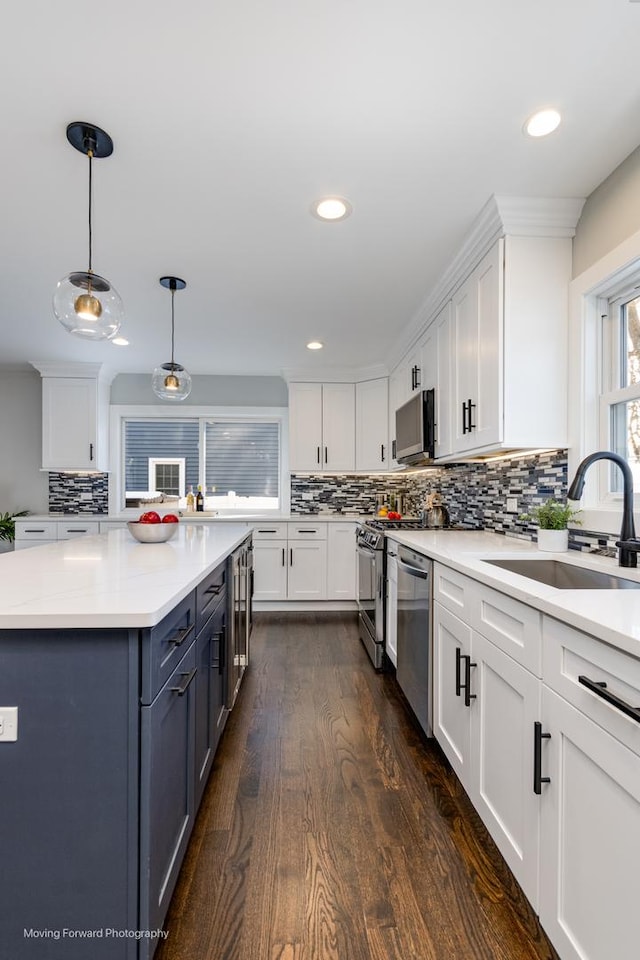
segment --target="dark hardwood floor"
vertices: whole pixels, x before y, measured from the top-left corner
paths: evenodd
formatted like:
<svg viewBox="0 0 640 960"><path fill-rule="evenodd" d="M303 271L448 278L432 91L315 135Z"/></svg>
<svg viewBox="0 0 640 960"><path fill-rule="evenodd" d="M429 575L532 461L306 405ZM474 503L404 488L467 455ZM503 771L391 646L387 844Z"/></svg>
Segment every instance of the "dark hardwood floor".
<svg viewBox="0 0 640 960"><path fill-rule="evenodd" d="M435 742L425 740L410 721L393 677L375 673L357 636L356 617L335 614L257 615L252 638L251 665L222 740L167 920L168 939L158 948L155 960L467 960L553 960L557 957L522 894Z"/></svg>

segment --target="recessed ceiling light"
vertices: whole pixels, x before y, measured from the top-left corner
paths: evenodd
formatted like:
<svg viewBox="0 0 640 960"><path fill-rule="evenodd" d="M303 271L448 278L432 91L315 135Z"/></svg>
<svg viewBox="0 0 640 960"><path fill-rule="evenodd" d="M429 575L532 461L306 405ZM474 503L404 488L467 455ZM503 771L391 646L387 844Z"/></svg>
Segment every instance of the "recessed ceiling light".
<svg viewBox="0 0 640 960"><path fill-rule="evenodd" d="M306 344L308 349L313 350L318 350L323 348L323 343L319 341L311 341Z"/></svg>
<svg viewBox="0 0 640 960"><path fill-rule="evenodd" d="M344 219L351 214L353 208L349 201L340 197L328 197L314 203L312 207L312 213L318 218L323 220L334 221Z"/></svg>
<svg viewBox="0 0 640 960"><path fill-rule="evenodd" d="M112 338L111 343L118 346L125 346L129 345L129 341L123 337L117 337L113 339Z"/></svg>
<svg viewBox="0 0 640 960"><path fill-rule="evenodd" d="M561 121L561 117L559 112L552 108L546 108L535 113L528 119L524 127L525 133L534 138L546 136L555 130L559 125Z"/></svg>

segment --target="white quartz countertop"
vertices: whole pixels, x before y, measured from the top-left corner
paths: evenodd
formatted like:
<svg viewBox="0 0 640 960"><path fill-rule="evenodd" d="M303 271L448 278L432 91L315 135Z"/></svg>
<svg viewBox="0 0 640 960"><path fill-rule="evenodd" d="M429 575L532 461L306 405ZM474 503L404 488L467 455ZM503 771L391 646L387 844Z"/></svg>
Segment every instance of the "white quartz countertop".
<svg viewBox="0 0 640 960"><path fill-rule="evenodd" d="M161 544L144 544L136 542L127 529L117 529L105 534L87 536L0 555L0 629L31 629L148 627L156 624L237 546L248 536L246 524L201 525L182 523L172 541Z"/></svg>
<svg viewBox="0 0 640 960"><path fill-rule="evenodd" d="M558 589L489 564L485 560L524 557L534 559L553 559L640 582L640 569L619 568L616 560L573 551L558 554L539 551L536 544L486 531L394 531L390 538L539 610L640 658L640 589Z"/></svg>
<svg viewBox="0 0 640 960"><path fill-rule="evenodd" d="M371 519L371 515L366 517L356 514L261 514L229 515L209 513L187 513L183 510L177 511L168 504L155 506L151 505L146 509L157 509L161 516L166 513L177 513L183 521L202 523L203 522L237 522L253 524L273 522L355 522L359 520ZM49 522L51 521L70 522L110 522L135 521L143 511L142 508L133 512L116 514L60 513L29 514L24 517L15 518L17 523Z"/></svg>

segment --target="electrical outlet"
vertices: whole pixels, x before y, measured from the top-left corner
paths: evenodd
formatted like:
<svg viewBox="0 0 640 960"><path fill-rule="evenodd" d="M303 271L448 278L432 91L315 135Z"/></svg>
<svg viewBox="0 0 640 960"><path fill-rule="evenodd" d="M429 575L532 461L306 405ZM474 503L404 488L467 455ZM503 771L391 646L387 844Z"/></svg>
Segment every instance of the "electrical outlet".
<svg viewBox="0 0 640 960"><path fill-rule="evenodd" d="M506 511L509 513L518 513L517 497L507 497L506 502Z"/></svg>
<svg viewBox="0 0 640 960"><path fill-rule="evenodd" d="M13 742L17 740L18 718L18 707L0 707L0 742Z"/></svg>

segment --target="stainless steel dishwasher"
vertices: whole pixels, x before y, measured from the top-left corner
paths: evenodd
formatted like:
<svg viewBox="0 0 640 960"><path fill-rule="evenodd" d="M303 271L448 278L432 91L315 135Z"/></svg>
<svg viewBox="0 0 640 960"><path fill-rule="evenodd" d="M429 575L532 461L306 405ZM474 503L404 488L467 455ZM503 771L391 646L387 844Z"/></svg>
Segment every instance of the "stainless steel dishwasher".
<svg viewBox="0 0 640 960"><path fill-rule="evenodd" d="M432 561L406 547L399 544L397 562L397 657L396 678L423 731L428 737L432 737L432 657L431 624Z"/></svg>

